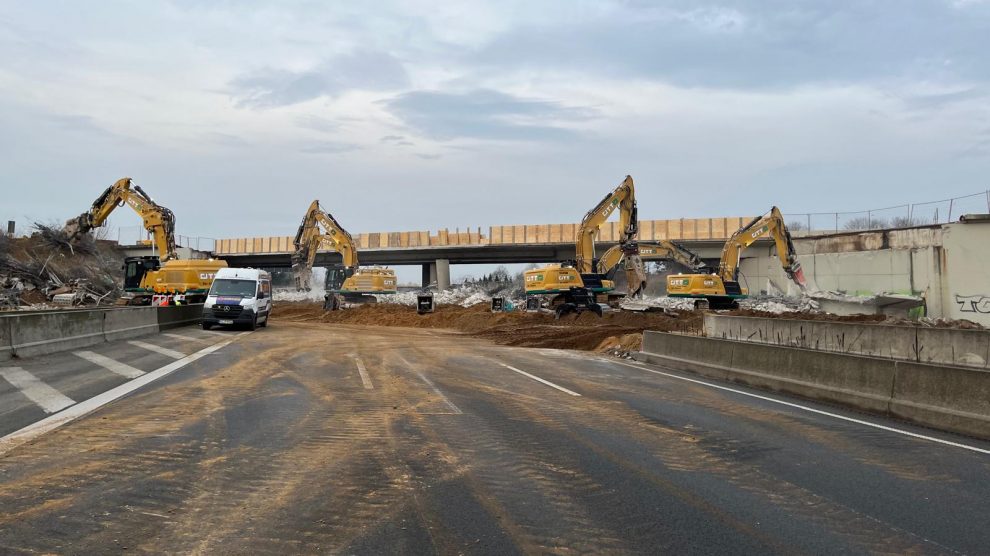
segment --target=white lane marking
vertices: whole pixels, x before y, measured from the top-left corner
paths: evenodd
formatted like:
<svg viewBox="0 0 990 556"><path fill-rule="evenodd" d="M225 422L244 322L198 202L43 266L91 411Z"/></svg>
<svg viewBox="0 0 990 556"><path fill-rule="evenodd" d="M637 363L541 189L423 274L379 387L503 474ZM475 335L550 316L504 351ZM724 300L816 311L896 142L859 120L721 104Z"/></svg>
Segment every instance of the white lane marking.
<svg viewBox="0 0 990 556"><path fill-rule="evenodd" d="M693 379L655 370L632 364L619 361L610 361L614 363L672 378L739 394L802 410L874 428L936 443L960 448L984 454L990 454L990 450L928 436L900 429L837 414L790 402L756 394L699 380Z"/></svg>
<svg viewBox="0 0 990 556"><path fill-rule="evenodd" d="M73 353L77 356L93 363L119 375L132 379L144 375L144 371L117 361L108 357L89 351L78 351Z"/></svg>
<svg viewBox="0 0 990 556"><path fill-rule="evenodd" d="M581 394L580 394L549 381L516 368L506 364L499 363L504 367L544 384L573 396L581 397Z"/></svg>
<svg viewBox="0 0 990 556"><path fill-rule="evenodd" d="M370 377L362 360L357 355L352 355L359 372L363 385L365 389L373 389L373 385L371 381Z"/></svg>
<svg viewBox="0 0 990 556"><path fill-rule="evenodd" d="M184 353L145 342L136 340L132 340L127 342L132 345L176 359L181 359L187 356Z"/></svg>
<svg viewBox="0 0 990 556"><path fill-rule="evenodd" d="M144 375L77 404L70 408L45 418L19 430L0 438L0 456L16 447L88 414L111 402L116 400L154 381L164 377L199 359L232 343L237 338L232 338L226 341L217 343ZM250 333L245 332L237 336Z"/></svg>
<svg viewBox="0 0 990 556"><path fill-rule="evenodd" d="M463 412L452 402L445 395L437 386L417 369L413 368L413 372L437 394L448 406L455 414L462 414Z"/></svg>
<svg viewBox="0 0 990 556"><path fill-rule="evenodd" d="M420 371L417 369L400 354L395 355L414 373L438 395L451 410L455 414L464 414L454 403L450 401L442 391L429 379Z"/></svg>
<svg viewBox="0 0 990 556"><path fill-rule="evenodd" d="M77 403L54 388L46 384L30 373L19 367L0 368L0 376L8 382L47 413L54 413Z"/></svg>
<svg viewBox="0 0 990 556"><path fill-rule="evenodd" d="M193 337L181 334L171 333L161 333L162 336L164 336L184 341L188 341L207 342L211 341L210 339Z"/></svg>

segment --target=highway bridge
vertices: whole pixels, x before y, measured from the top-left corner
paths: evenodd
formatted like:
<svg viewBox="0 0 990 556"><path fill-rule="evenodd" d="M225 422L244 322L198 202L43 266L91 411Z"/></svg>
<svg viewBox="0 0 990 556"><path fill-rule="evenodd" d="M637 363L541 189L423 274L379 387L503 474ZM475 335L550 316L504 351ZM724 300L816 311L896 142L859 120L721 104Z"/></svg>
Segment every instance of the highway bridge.
<svg viewBox="0 0 990 556"><path fill-rule="evenodd" d="M485 232L480 228L465 231L444 229L434 232L425 231L362 233L355 236L362 265L422 265L424 286L435 281L441 288L449 284L449 265L454 264L499 264L560 262L574 259L574 246L578 225L573 224L491 226ZM724 242L731 234L750 221L753 217L713 218L640 221L639 241L671 240L678 241L707 260L717 262ZM214 254L236 266L250 266L276 269L289 267L293 236L276 236L221 239L216 241ZM620 234L618 223L609 222L602 226L597 247L598 255L619 241ZM322 252L317 255L316 266L340 264L340 255L332 252Z"/></svg>

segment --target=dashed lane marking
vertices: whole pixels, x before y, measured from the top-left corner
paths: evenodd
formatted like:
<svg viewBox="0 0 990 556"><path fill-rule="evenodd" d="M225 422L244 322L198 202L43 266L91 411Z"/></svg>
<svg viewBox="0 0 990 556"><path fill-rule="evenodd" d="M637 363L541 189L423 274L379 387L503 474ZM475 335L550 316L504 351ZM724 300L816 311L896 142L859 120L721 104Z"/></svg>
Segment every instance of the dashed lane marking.
<svg viewBox="0 0 990 556"><path fill-rule="evenodd" d="M89 351L75 351L74 355L91 362L121 376L132 379L144 375L146 372L97 353Z"/></svg>
<svg viewBox="0 0 990 556"><path fill-rule="evenodd" d="M0 368L0 376L8 382L47 413L54 413L77 403L54 388L46 384L29 372L19 367L12 367L8 368Z"/></svg>
<svg viewBox="0 0 990 556"><path fill-rule="evenodd" d="M576 397L580 397L580 394L571 390L539 377L506 364L500 363L503 366L513 371L563 392Z"/></svg>
<svg viewBox="0 0 990 556"><path fill-rule="evenodd" d="M181 359L187 356L183 353L178 351L141 341L133 340L128 341L129 344L173 358L174 359Z"/></svg>
<svg viewBox="0 0 990 556"><path fill-rule="evenodd" d="M413 368L411 370L426 384L438 395L451 410L455 414L459 415L463 413L453 402L449 400L445 394L429 379L417 369Z"/></svg>
<svg viewBox="0 0 990 556"><path fill-rule="evenodd" d="M161 335L175 339L186 341L208 342L212 340L205 338L197 338L197 337L174 333L161 333Z"/></svg>
<svg viewBox="0 0 990 556"><path fill-rule="evenodd" d="M71 407L0 438L0 456L14 448L88 414L111 402L120 398L152 382L170 374L195 361L232 343L237 337L209 346L158 369L141 376L96 396L76 404ZM238 336L251 333L246 332L236 335Z"/></svg>
<svg viewBox="0 0 990 556"><path fill-rule="evenodd" d="M352 356L354 360L360 375L363 385L365 389L373 389L373 385L369 375L365 366L362 360L357 355Z"/></svg>
<svg viewBox="0 0 990 556"><path fill-rule="evenodd" d="M990 454L990 450L924 435L859 419L849 417L782 400L756 394L737 389L647 368L642 366L618 361L611 361L613 363L679 380L685 381L762 400L821 415L878 429L902 435L985 454Z"/></svg>

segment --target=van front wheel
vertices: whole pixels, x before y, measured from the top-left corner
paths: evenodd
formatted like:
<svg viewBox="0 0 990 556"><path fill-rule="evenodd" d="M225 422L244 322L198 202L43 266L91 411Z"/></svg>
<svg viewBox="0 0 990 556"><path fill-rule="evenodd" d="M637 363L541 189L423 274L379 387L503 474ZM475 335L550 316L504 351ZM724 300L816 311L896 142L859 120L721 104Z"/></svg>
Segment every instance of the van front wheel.
<svg viewBox="0 0 990 556"><path fill-rule="evenodd" d="M249 325L249 330L253 331L257 329L258 325L258 320L257 315L255 315Z"/></svg>

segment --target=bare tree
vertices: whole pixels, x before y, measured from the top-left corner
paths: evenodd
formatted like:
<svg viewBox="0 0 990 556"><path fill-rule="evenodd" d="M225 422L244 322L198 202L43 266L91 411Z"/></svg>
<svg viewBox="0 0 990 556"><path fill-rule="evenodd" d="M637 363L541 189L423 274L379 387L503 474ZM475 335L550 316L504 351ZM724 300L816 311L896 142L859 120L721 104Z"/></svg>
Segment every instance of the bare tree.
<svg viewBox="0 0 990 556"><path fill-rule="evenodd" d="M882 229L889 227L887 220L879 217L861 216L847 220L843 226L844 229L849 230L859 230Z"/></svg>
<svg viewBox="0 0 990 556"><path fill-rule="evenodd" d="M893 228L903 228L910 227L919 226L924 224L923 220L915 217L899 216L891 219L890 226Z"/></svg>

